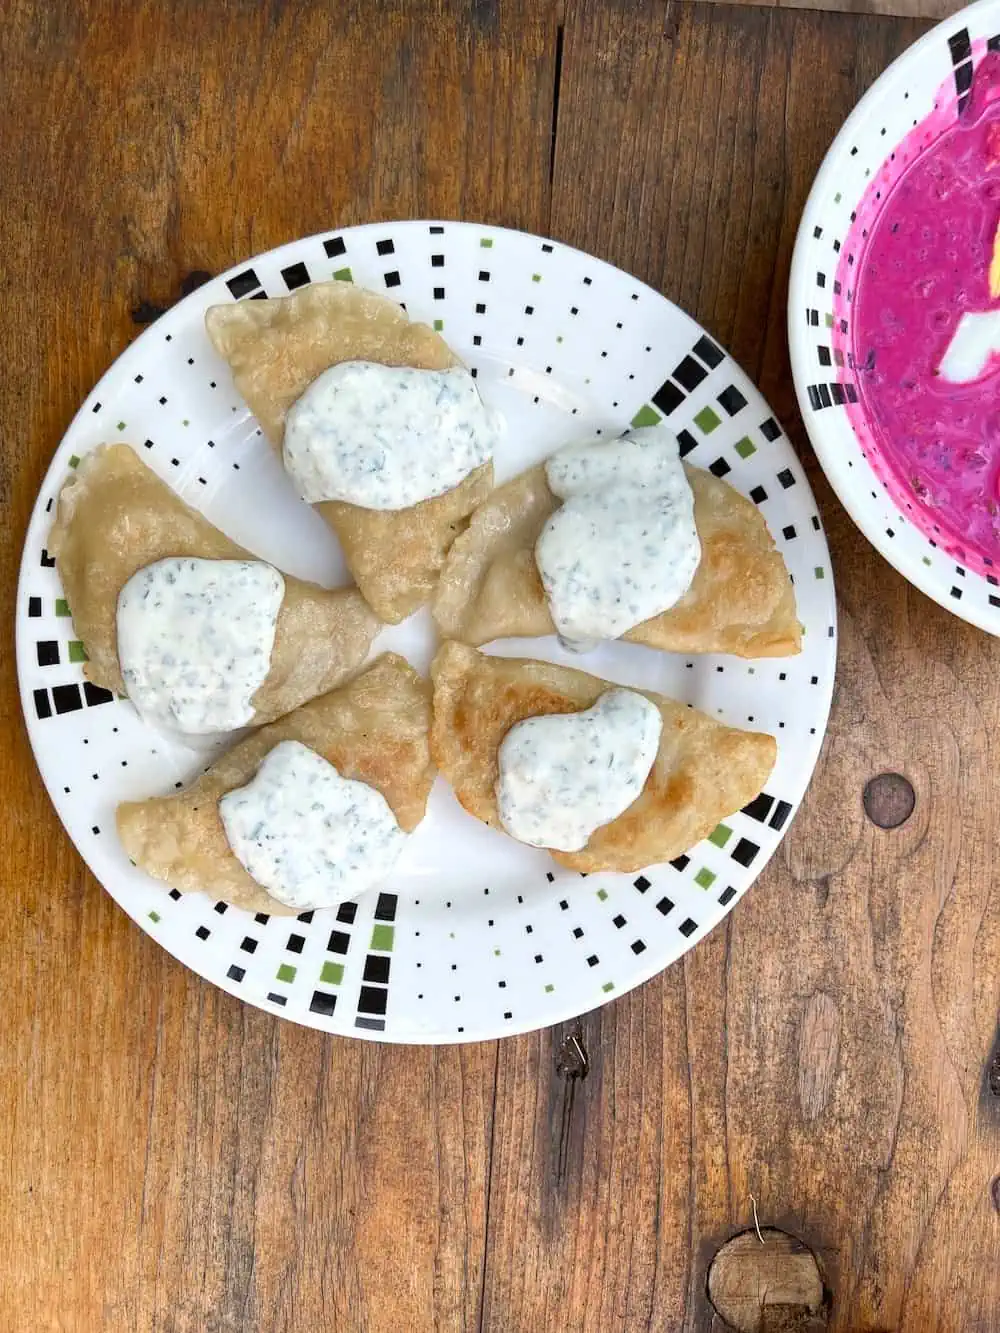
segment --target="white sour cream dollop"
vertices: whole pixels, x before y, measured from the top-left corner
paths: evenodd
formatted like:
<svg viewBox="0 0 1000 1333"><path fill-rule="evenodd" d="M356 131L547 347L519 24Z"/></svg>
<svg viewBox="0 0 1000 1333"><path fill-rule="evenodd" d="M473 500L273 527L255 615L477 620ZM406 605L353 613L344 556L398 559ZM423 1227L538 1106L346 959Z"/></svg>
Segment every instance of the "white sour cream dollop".
<svg viewBox="0 0 1000 1333"><path fill-rule="evenodd" d="M437 372L357 361L338 364L323 372L290 408L286 419L283 450L284 466L304 499L311 503L338 500L375 510L399 510L447 492L491 458L500 423L498 416L483 404L472 375L463 366Z"/></svg>
<svg viewBox="0 0 1000 1333"><path fill-rule="evenodd" d="M994 357L1000 356L1000 309L987 312L966 312L962 314L939 367L941 377L951 383L964 384L977 380L985 371Z"/></svg>
<svg viewBox="0 0 1000 1333"><path fill-rule="evenodd" d="M407 840L384 796L364 782L343 778L334 765L298 741L282 741L267 754L250 783L228 793L219 800L219 813L232 851L253 879L281 903L297 910L330 907L386 882Z"/></svg>
<svg viewBox="0 0 1000 1333"><path fill-rule="evenodd" d="M138 570L120 591L117 608L117 644L119 661L127 693L141 715L150 723L194 735L230 731L250 724L256 714L251 700L269 673L277 621L286 586L280 572L265 562L169 557Z"/></svg>
<svg viewBox="0 0 1000 1333"><path fill-rule="evenodd" d="M641 794L656 757L662 728L662 716L656 705L642 695L628 689L610 689L589 709L576 713L528 718L514 725L505 736L498 750L499 771L496 793L501 824L512 837L529 845L574 852L585 847L593 832L621 815Z"/></svg>
<svg viewBox="0 0 1000 1333"><path fill-rule="evenodd" d="M676 437L662 426L632 429L616 440L587 442L562 449L546 462L547 483L564 502L547 521L536 544L535 557L554 624L565 645L583 652L605 639L614 639L673 606L689 589L701 558L692 492L680 460Z"/></svg>

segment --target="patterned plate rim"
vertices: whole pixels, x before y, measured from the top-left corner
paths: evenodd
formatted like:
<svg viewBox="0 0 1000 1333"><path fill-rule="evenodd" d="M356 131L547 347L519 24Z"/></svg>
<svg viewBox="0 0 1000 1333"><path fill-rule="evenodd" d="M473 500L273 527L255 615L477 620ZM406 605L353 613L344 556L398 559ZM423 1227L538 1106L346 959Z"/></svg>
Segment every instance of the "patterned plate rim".
<svg viewBox="0 0 1000 1333"><path fill-rule="evenodd" d="M859 475L847 471L842 454L808 399L808 386L815 375L808 361L811 345L801 329L800 314L810 305L812 244L832 182L837 180L841 162L857 139L864 138L863 127L888 90L912 63L916 63L925 52L961 32L972 21L995 12L1000 27L1000 0L979 0L941 21L909 46L880 75L855 106L828 149L813 181L796 235L791 266L787 312L787 331L794 386L802 419L819 462L836 495L856 526L888 563L912 585L950 613L991 634L1000 636L1000 608L969 601L955 602L940 571L890 539L859 502ZM896 147L888 141L878 160L882 161ZM905 516L890 498L891 511L905 522ZM870 466L860 475L873 479L878 476ZM982 578L974 569L971 577Z"/></svg>

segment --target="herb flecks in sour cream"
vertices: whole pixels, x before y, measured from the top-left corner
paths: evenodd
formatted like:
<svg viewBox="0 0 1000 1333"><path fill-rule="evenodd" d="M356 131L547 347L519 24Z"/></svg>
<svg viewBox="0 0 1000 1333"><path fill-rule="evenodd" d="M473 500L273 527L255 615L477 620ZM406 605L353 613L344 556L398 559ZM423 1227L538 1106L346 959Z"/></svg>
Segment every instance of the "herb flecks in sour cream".
<svg viewBox="0 0 1000 1333"><path fill-rule="evenodd" d="M266 562L170 557L141 568L120 590L117 608L117 643L120 666L128 695L144 719L152 724L194 735L230 731L251 724L256 714L251 700L269 673L277 621L286 587L281 573Z"/></svg>
<svg viewBox="0 0 1000 1333"><path fill-rule="evenodd" d="M669 609L688 591L700 561L701 549L694 518L694 498L680 459L676 438L663 426L632 429L614 441L588 441L562 449L547 461L546 472L550 489L565 502L549 518L536 544L535 557L553 621L565 646L584 652L605 639L615 639L641 623Z"/></svg>
<svg viewBox="0 0 1000 1333"><path fill-rule="evenodd" d="M500 819L509 835L529 845L563 851L577 851L585 847L593 831L617 818L640 796L655 760L662 729L662 716L656 705L639 693L625 689L610 689L589 709L575 713L532 717L515 724L505 736L498 750L499 774L496 791Z"/></svg>
<svg viewBox="0 0 1000 1333"><path fill-rule="evenodd" d="M434 371L356 361L340 363L323 372L290 408L285 424L283 462L301 496L311 503L338 500L375 510L399 510L445 493L492 457L494 444L502 424L499 416L484 405L472 375L463 367Z"/></svg>
<svg viewBox="0 0 1000 1333"><path fill-rule="evenodd" d="M363 782L342 777L335 766L299 741L282 741L267 754L249 783L224 795L219 802L219 812L230 847L251 877L281 903L297 910L330 907L386 882L407 839L383 795Z"/></svg>

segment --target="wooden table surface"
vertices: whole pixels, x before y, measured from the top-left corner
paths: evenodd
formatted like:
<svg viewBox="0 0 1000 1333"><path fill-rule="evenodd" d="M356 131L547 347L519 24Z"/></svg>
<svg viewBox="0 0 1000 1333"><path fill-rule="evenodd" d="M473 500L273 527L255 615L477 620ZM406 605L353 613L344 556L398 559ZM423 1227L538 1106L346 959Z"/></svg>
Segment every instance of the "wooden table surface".
<svg viewBox="0 0 1000 1333"><path fill-rule="evenodd" d="M778 856L723 926L662 976L574 1026L456 1049L379 1048L282 1024L199 981L137 930L85 870L41 789L20 719L8 628L0 690L0 930L4 948L0 1047L0 1330L187 1333L696 1330L723 1328L708 1296L708 1268L721 1245L760 1222L768 1244L716 1272L742 1327L971 1333L1000 1329L1000 1067L990 1077L1000 997L1000 893L997 866L1000 646L914 592L861 538L818 473L796 411L783 324L794 230L814 171L845 115L882 69L927 27L938 0L876 0L861 12L655 0L370 0L118 0L7 0L0 18L0 78L6 115L0 152L0 508L0 610L10 626L21 539L42 474L79 401L146 321L181 295L187 279L309 232L385 217L460 216L548 233L632 271L686 308L745 365L782 417L816 487L832 546L843 637L830 735L808 797ZM866 782L884 772L902 773L916 792L915 812L900 828L879 829L862 804ZM774 1293L816 1255L822 1307L810 1315Z"/></svg>

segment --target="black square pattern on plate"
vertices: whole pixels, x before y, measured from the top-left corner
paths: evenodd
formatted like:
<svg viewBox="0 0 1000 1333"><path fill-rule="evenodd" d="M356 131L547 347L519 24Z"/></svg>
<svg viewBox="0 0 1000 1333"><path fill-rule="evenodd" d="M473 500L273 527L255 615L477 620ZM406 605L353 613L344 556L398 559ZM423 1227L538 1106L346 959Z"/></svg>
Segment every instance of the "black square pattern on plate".
<svg viewBox="0 0 1000 1333"><path fill-rule="evenodd" d="M227 280L226 285L235 299L239 299L256 289L261 285L253 268L249 268Z"/></svg>
<svg viewBox="0 0 1000 1333"><path fill-rule="evenodd" d="M783 800L779 800L770 821L770 827L776 830L781 830L786 822L791 812L792 808L791 804Z"/></svg>
<svg viewBox="0 0 1000 1333"><path fill-rule="evenodd" d="M227 971L227 977L236 982L241 982L245 975L245 969L233 963Z"/></svg>
<svg viewBox="0 0 1000 1333"><path fill-rule="evenodd" d="M394 921L398 903L398 896L391 893L380 893L377 902L374 915L376 920L383 921Z"/></svg>
<svg viewBox="0 0 1000 1333"><path fill-rule="evenodd" d="M52 711L47 689L34 689L33 696L37 717L41 720L45 720L52 716Z"/></svg>
<svg viewBox="0 0 1000 1333"><path fill-rule="evenodd" d="M631 949L634 954L638 955L645 951L646 947L645 943L640 938L631 944Z"/></svg>
<svg viewBox="0 0 1000 1333"><path fill-rule="evenodd" d="M707 370L690 356L685 356L674 370L672 376L683 388L689 392L693 391L707 376Z"/></svg>
<svg viewBox="0 0 1000 1333"><path fill-rule="evenodd" d="M679 456L683 458L692 452L697 447L697 440L686 430L680 430L677 434L679 446Z"/></svg>
<svg viewBox="0 0 1000 1333"><path fill-rule="evenodd" d="M663 897L657 902L656 907L659 912L663 915L667 915L674 908L674 904L668 897Z"/></svg>
<svg viewBox="0 0 1000 1333"><path fill-rule="evenodd" d="M720 905L726 906L736 896L736 890L730 886L725 889L718 899Z"/></svg>
<svg viewBox="0 0 1000 1333"><path fill-rule="evenodd" d="M758 505L766 501L768 497L765 489L760 486L756 486L750 492L750 498Z"/></svg>
<svg viewBox="0 0 1000 1333"><path fill-rule="evenodd" d="M719 478L726 476L731 470L729 463L723 458L720 457L709 465L709 471Z"/></svg>
<svg viewBox="0 0 1000 1333"><path fill-rule="evenodd" d="M747 401L740 391L731 384L718 395L719 402L729 416L734 416L747 405Z"/></svg>
<svg viewBox="0 0 1000 1333"><path fill-rule="evenodd" d="M431 263L432 267L443 267L445 263L445 258L444 254L431 254Z"/></svg>
<svg viewBox="0 0 1000 1333"><path fill-rule="evenodd" d="M48 554L47 550L43 549L41 553L40 562L41 566L47 568L51 568L55 566L55 559Z"/></svg>
<svg viewBox="0 0 1000 1333"><path fill-rule="evenodd" d="M650 881L645 876L641 875L634 881L634 887L641 893L645 893L650 886Z"/></svg>
<svg viewBox="0 0 1000 1333"><path fill-rule="evenodd" d="M384 1015L386 1012L388 991L380 987L361 985L358 1007L360 1011L372 1014Z"/></svg>
<svg viewBox="0 0 1000 1333"><path fill-rule="evenodd" d="M309 283L310 279L307 267L302 261L281 270L281 274L288 290L294 290Z"/></svg>
<svg viewBox="0 0 1000 1333"><path fill-rule="evenodd" d="M63 714L81 709L83 705L78 686L74 684L67 684L53 687L51 692L56 714Z"/></svg>
<svg viewBox="0 0 1000 1333"><path fill-rule="evenodd" d="M93 684L89 681L84 681L83 688L85 701L88 707L107 703L114 701L114 696L111 691Z"/></svg>
<svg viewBox="0 0 1000 1333"><path fill-rule="evenodd" d="M664 382L653 396L652 400L654 404L665 416L669 416L679 406L684 402L685 395L680 388L669 379Z"/></svg>
<svg viewBox="0 0 1000 1333"><path fill-rule="evenodd" d="M341 237L337 236L324 241L324 249L327 256L332 258L342 256L346 251L346 245L344 241Z"/></svg>
<svg viewBox="0 0 1000 1333"><path fill-rule="evenodd" d="M765 822L774 804L774 798L762 791L756 798L743 808L743 813L761 823Z"/></svg>
<svg viewBox="0 0 1000 1333"><path fill-rule="evenodd" d="M383 985L387 985L389 981L390 968L391 960L389 956L375 955L367 955L363 975L363 981Z"/></svg>
<svg viewBox="0 0 1000 1333"><path fill-rule="evenodd" d="M390 239L385 239L376 242L376 249L379 256L384 256L394 253L394 242Z"/></svg>
<svg viewBox="0 0 1000 1333"><path fill-rule="evenodd" d="M686 937L690 937L694 933L697 928L697 923L690 918L686 918L678 928L681 934Z"/></svg>
<svg viewBox="0 0 1000 1333"><path fill-rule="evenodd" d="M337 995L324 991L316 990L313 994L309 1007L311 1012L318 1013L329 1017L335 1012Z"/></svg>
<svg viewBox="0 0 1000 1333"><path fill-rule="evenodd" d="M42 667L58 665L60 660L58 641L47 640L36 642L36 652L38 665Z"/></svg>
<svg viewBox="0 0 1000 1333"><path fill-rule="evenodd" d="M305 937L297 933L293 933L289 935L286 945L286 949L291 952L298 954L302 952L305 942Z"/></svg>
<svg viewBox="0 0 1000 1333"><path fill-rule="evenodd" d="M251 954L255 952L259 942L254 937L245 936L241 942L240 949L243 951Z"/></svg>
<svg viewBox="0 0 1000 1333"><path fill-rule="evenodd" d="M711 339L702 335L693 347L694 354L710 368L714 369L724 360L724 354L719 347L714 344Z"/></svg>
<svg viewBox="0 0 1000 1333"><path fill-rule="evenodd" d="M778 473L777 479L783 488L787 489L791 487L795 484L795 478L790 469L784 469Z"/></svg>
<svg viewBox="0 0 1000 1333"><path fill-rule="evenodd" d="M203 941L209 938L211 931L203 925L197 928L195 932L196 936Z"/></svg>
<svg viewBox="0 0 1000 1333"><path fill-rule="evenodd" d="M36 618L41 616L41 599L38 597L30 597L28 604L28 616L32 618Z"/></svg>
<svg viewBox="0 0 1000 1333"><path fill-rule="evenodd" d="M384 274L384 283L387 288L394 288L399 286L401 282L400 273L394 270Z"/></svg>
<svg viewBox="0 0 1000 1333"><path fill-rule="evenodd" d="M254 917L255 922L259 924L266 924L269 922L270 918L269 914L261 912L257 912Z"/></svg>
<svg viewBox="0 0 1000 1333"><path fill-rule="evenodd" d="M971 50L970 36L968 28L963 28L948 39L949 48L953 64L957 65L971 57Z"/></svg>
<svg viewBox="0 0 1000 1333"><path fill-rule="evenodd" d="M686 869L690 862L690 858L686 855L681 855L670 862L670 865L677 871L681 873Z"/></svg>
<svg viewBox="0 0 1000 1333"><path fill-rule="evenodd" d="M332 931L327 946L329 952L340 954L347 954L350 943L350 936L343 932L337 931Z"/></svg>
<svg viewBox="0 0 1000 1333"><path fill-rule="evenodd" d="M287 1002L287 997L273 992L267 994L267 1000L270 1002L280 1006L285 1006Z"/></svg>
<svg viewBox="0 0 1000 1333"><path fill-rule="evenodd" d="M357 910L357 904L354 902L344 902L338 907L336 917L337 921L346 924L351 924L355 921Z"/></svg>
<svg viewBox="0 0 1000 1333"><path fill-rule="evenodd" d="M756 844L745 838L741 838L731 854L733 859L745 867L749 867L758 853L759 848Z"/></svg>

